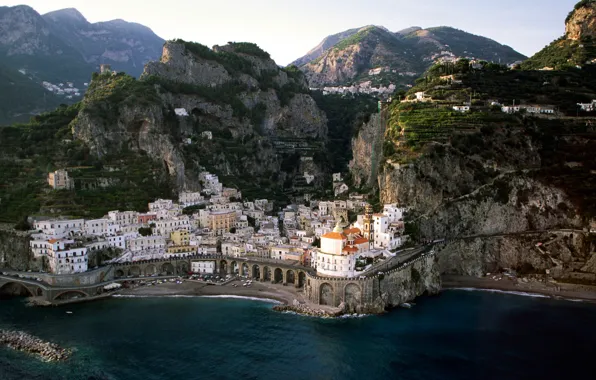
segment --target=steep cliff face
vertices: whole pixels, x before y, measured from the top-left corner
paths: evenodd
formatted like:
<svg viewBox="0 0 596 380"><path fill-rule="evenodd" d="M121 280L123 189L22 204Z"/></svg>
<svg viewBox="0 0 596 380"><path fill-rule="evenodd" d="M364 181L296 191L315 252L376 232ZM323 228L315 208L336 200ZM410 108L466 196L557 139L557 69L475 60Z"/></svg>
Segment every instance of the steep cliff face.
<svg viewBox="0 0 596 380"><path fill-rule="evenodd" d="M580 40L588 37L592 38L596 36L596 3L592 2L585 2L587 3L581 6L576 6L576 8L569 16L566 21L566 38L573 40Z"/></svg>
<svg viewBox="0 0 596 380"><path fill-rule="evenodd" d="M300 73L287 72L279 69L266 53L251 44L233 44L211 50L201 45L171 40L164 45L162 61L147 64L141 80L133 81L120 75L97 76L92 82L79 117L72 125L74 135L86 143L97 156L117 154L125 149L141 152L166 165L170 174L175 176L179 188L198 188L197 176L201 166L231 178L233 184L259 186L248 178L256 176L277 188L298 174L300 160L284 165L285 156L296 154L300 157L312 157L323 149L327 133L326 117L309 95L304 78ZM323 182L325 172L324 163L316 162L315 185ZM209 133L214 137L210 140L205 133Z"/></svg>
<svg viewBox="0 0 596 380"><path fill-rule="evenodd" d="M29 270L38 271L43 269L43 263L41 259L35 259L29 249L29 237L25 234L13 230L8 226L0 226L0 268L11 268L11 269L24 271Z"/></svg>
<svg viewBox="0 0 596 380"><path fill-rule="evenodd" d="M353 157L349 164L349 168L352 178L353 184L357 187L374 187L378 184L377 179L378 171L382 156L382 148L385 130L385 124L381 114L373 114L368 122L361 126L357 134L352 140L351 144Z"/></svg>
<svg viewBox="0 0 596 380"><path fill-rule="evenodd" d="M537 69L548 68L552 69L571 68L577 66L581 67L587 65L593 65L596 61L596 45L593 39L596 35L596 4L592 1L584 0L577 3L573 11L569 13L565 23L565 35L554 41L521 65L526 69Z"/></svg>
<svg viewBox="0 0 596 380"><path fill-rule="evenodd" d="M405 165L386 163L379 176L382 203L396 202L411 209L408 218L419 238L429 240L446 239L447 243L439 250L440 266L444 273L479 275L505 268L523 269L530 273L542 273L549 268L554 276L561 279L591 277L592 269L589 263L593 250L584 230L593 214L593 207L589 206L594 182L593 175L595 167L589 153L594 145L590 134L569 136L575 131L584 130L582 123L545 127L539 120L516 127L510 126L506 129L488 128L474 134L453 135L447 144L427 144L419 158ZM536 244L551 241L555 241L545 249L536 248Z"/></svg>

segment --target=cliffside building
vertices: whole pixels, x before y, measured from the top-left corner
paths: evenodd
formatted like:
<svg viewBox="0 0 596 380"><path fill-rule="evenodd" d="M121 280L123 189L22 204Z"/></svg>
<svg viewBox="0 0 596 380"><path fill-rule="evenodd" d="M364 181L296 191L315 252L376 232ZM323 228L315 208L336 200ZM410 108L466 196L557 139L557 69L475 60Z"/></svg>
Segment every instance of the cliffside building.
<svg viewBox="0 0 596 380"><path fill-rule="evenodd" d="M52 172L48 174L48 180L47 178L48 183L53 189L58 190L69 190L74 189L74 182L69 176L67 171L63 169L59 169L58 171Z"/></svg>

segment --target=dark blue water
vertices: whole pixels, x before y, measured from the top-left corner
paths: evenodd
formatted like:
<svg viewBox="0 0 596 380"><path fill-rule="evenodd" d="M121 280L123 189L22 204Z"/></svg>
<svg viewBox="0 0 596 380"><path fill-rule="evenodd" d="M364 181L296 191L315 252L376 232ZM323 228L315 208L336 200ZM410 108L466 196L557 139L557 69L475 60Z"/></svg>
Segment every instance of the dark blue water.
<svg viewBox="0 0 596 380"><path fill-rule="evenodd" d="M321 320L273 312L270 304L256 301L195 298L159 298L114 299L62 308L27 308L19 301L1 301L0 306L0 328L20 329L76 350L69 363L47 364L20 353L0 348L0 380L55 379L388 379L556 379L593 378L592 361L596 354L596 305L479 292L449 291L435 297L421 299L413 309L401 309L382 316L337 320Z"/></svg>

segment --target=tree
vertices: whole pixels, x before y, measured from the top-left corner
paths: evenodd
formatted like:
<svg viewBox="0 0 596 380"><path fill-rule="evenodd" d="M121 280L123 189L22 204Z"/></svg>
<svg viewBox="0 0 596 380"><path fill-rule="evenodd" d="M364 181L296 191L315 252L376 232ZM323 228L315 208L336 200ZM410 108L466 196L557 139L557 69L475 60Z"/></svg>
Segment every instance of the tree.
<svg viewBox="0 0 596 380"><path fill-rule="evenodd" d="M152 233L152 229L149 227L142 227L138 229L139 234L142 236L150 236Z"/></svg>
<svg viewBox="0 0 596 380"><path fill-rule="evenodd" d="M320 238L316 237L318 238L315 238L313 242L313 246L319 248L321 247L321 242Z"/></svg>
<svg viewBox="0 0 596 380"><path fill-rule="evenodd" d="M32 229L32 227L29 223L27 217L25 216L22 220L17 223L14 227L15 230L24 231L28 231Z"/></svg>

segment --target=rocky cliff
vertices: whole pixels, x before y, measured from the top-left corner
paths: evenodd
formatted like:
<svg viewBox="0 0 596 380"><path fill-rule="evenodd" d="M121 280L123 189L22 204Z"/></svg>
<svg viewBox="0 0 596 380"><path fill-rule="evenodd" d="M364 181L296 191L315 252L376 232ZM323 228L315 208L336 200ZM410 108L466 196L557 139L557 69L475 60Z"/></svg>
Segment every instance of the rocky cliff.
<svg viewBox="0 0 596 380"><path fill-rule="evenodd" d="M570 12L565 21L565 35L554 41L522 64L522 68L527 69L568 69L596 64L596 45L593 40L596 35L596 3L590 0L583 0L576 4L574 10Z"/></svg>
<svg viewBox="0 0 596 380"><path fill-rule="evenodd" d="M85 98L81 112L72 126L74 136L85 142L98 157L116 154L125 149L142 152L157 161L165 164L170 174L175 177L179 188L198 189L198 171L202 167L215 172L230 180L232 185L257 189L260 180L268 188L289 187L294 179L303 176L300 157L311 157L322 152L327 133L326 117L309 95L304 78L299 72L285 71L278 68L268 55L253 44L235 44L209 49L201 45L177 41L170 41L164 45L162 61L148 63L140 82L121 75L100 75L95 77ZM315 161L316 165L308 169L315 177L314 185L322 183L325 173L324 162Z"/></svg>
<svg viewBox="0 0 596 380"><path fill-rule="evenodd" d="M566 31L565 35L567 39L574 40L581 40L589 37L592 38L596 36L596 4L592 1L582 1L576 5L575 9L570 13L566 20Z"/></svg>
<svg viewBox="0 0 596 380"><path fill-rule="evenodd" d="M352 140L351 145L353 157L349 164L349 170L351 174L353 184L358 188L375 187L378 185L377 179L378 171L382 157L382 149L385 131L385 121L380 113L371 115L370 120L362 125L357 134Z"/></svg>
<svg viewBox="0 0 596 380"><path fill-rule="evenodd" d="M29 245L30 237L26 234L12 230L12 226L0 225L0 268L10 268L16 270L26 271L27 270L38 271L44 269L42 259L38 258L39 259L34 258L30 252Z"/></svg>
<svg viewBox="0 0 596 380"><path fill-rule="evenodd" d="M455 134L445 143L431 142L426 144L417 158L407 163L384 162L379 176L380 196L383 203L396 203L410 208L407 219L410 223L410 232L422 240L447 240L438 253L441 270L445 273L479 275L505 268L513 268L530 273L544 273L547 269L558 279L588 278L596 282L596 275L590 263L596 258L587 230L590 219L594 217L593 196L595 165L589 152L595 148L592 127L586 131L584 120L557 123L540 119L525 119L522 124L513 123L501 128L488 125L476 133ZM535 246L549 242L548 248Z"/></svg>

